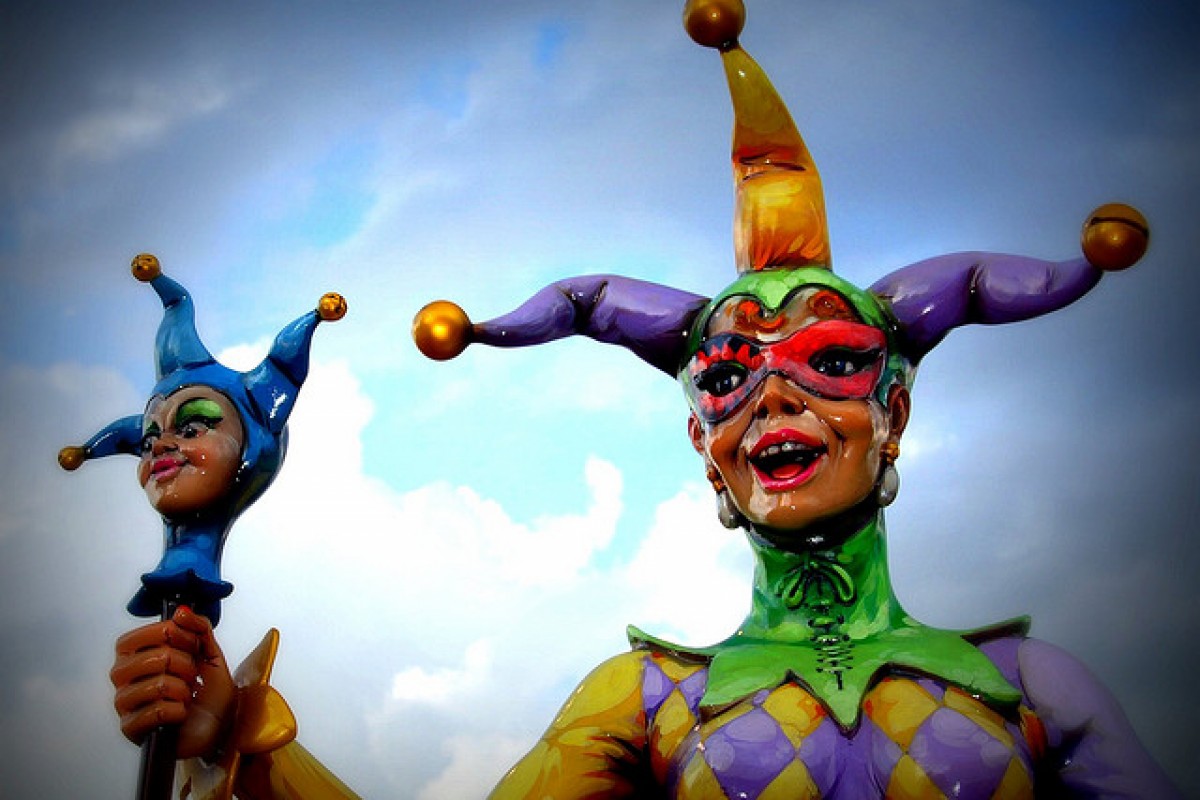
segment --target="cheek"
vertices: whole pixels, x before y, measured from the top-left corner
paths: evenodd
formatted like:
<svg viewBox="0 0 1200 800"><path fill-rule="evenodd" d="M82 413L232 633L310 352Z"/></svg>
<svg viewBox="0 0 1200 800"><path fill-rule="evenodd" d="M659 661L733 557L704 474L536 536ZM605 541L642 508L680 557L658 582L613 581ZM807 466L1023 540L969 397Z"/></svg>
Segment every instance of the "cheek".
<svg viewBox="0 0 1200 800"><path fill-rule="evenodd" d="M145 485L151 470L151 460L149 456L141 456L137 469L137 477L140 485Z"/></svg>
<svg viewBox="0 0 1200 800"><path fill-rule="evenodd" d="M240 460L240 443L233 437L214 430L185 451L189 460L198 470L216 480L230 481L235 474Z"/></svg>
<svg viewBox="0 0 1200 800"><path fill-rule="evenodd" d="M826 423L846 449L856 452L860 450L872 450L881 445L887 436L887 428L884 410L875 403L871 402L855 407L831 408L822 415Z"/></svg>
<svg viewBox="0 0 1200 800"><path fill-rule="evenodd" d="M735 425L736 419L729 419L712 428L706 430L704 436L704 450L708 458L719 470L727 482L731 476L727 473L736 466L743 439L743 426Z"/></svg>

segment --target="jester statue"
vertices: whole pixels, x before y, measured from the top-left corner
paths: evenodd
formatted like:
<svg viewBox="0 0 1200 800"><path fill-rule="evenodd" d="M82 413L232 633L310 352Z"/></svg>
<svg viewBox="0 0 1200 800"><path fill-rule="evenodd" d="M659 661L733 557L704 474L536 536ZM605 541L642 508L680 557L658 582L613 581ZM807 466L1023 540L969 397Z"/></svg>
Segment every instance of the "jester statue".
<svg viewBox="0 0 1200 800"><path fill-rule="evenodd" d="M1114 699L1077 660L1028 635L1024 618L963 632L930 627L907 615L892 590L885 551L884 509L898 496L897 463L917 365L952 329L969 323L1011 323L1061 309L1095 287L1104 271L1124 269L1140 259L1149 239L1145 220L1131 207L1112 205L1097 210L1084 225L1083 257L1057 262L985 253L953 253L901 268L864 290L832 273L821 180L797 127L763 72L738 44L745 16L740 0L689 0L683 19L692 39L721 53L734 107L733 154L737 280L711 298L618 276L586 276L551 284L507 316L475 324L451 302L435 301L417 314L413 336L426 356L450 360L471 343L522 348L577 334L624 347L681 383L689 405L688 430L715 492L718 517L730 529L743 529L757 561L748 616L726 640L705 648L672 643L631 627L631 651L614 657L585 677L543 736L495 788L495 798L666 797L693 800L774 800L778 798L895 798L1174 797L1178 794L1138 741ZM222 762L210 797L315 798L352 796L295 742L253 752L240 749L268 720L193 701L185 717L224 719L185 743L200 772ZM205 625L180 619L131 636L172 653L161 672L188 681L205 654L220 652ZM128 669L137 676L118 692L160 679L153 669ZM137 713L151 717L159 704L147 690ZM204 674L204 687L230 678L216 669ZM125 726L135 740L146 726Z"/></svg>
<svg viewBox="0 0 1200 800"><path fill-rule="evenodd" d="M252 370L242 373L219 364L196 333L193 299L182 285L162 273L158 258L145 253L133 259L132 275L154 288L164 308L155 343L156 380L144 411L111 422L81 446L66 447L58 454L61 467L75 471L87 460L117 454L139 456L137 476L151 506L163 517L163 554L156 568L140 577L142 585L127 606L134 616L175 618L177 624L210 631L220 620L221 601L233 591L233 585L220 577L220 561L227 537L237 517L261 496L279 472L286 452L288 419L309 370L309 351L318 323L341 319L347 311L345 300L337 293L324 294L316 308L292 322L278 334L267 356ZM193 695L208 702L232 702L236 696L232 686L218 682L209 687L173 678L142 681L146 660L144 651L134 659L119 659L112 672L115 684L128 687L116 696L124 730L138 730L137 739L145 739L147 725L155 729L181 722ZM247 713L257 706L266 712L280 703L265 683L278 634L271 630L241 676ZM127 654L143 650L136 632L120 645ZM147 690L156 693L159 702L151 709L144 709ZM194 719L190 724L206 727L215 719ZM147 778L143 761L143 788Z"/></svg>

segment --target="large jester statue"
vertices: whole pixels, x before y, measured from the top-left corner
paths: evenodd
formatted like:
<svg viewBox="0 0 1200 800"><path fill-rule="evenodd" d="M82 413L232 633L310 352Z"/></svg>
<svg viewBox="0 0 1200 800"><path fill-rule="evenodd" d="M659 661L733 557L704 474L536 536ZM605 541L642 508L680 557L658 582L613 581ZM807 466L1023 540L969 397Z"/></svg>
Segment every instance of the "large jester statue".
<svg viewBox="0 0 1200 800"><path fill-rule="evenodd" d="M1004 324L1049 313L1078 299L1098 283L1103 272L1132 266L1149 241L1145 220L1128 206L1104 206L1088 218L1083 235L1083 257L1057 262L985 253L948 254L899 269L864 290L832 273L820 177L792 119L762 70L737 43L745 17L740 0L689 0L684 23L695 41L720 51L733 100L737 280L711 298L613 275L560 280L499 319L473 324L459 307L442 300L425 307L413 323L417 345L433 359L451 359L472 343L521 348L577 334L624 347L681 383L690 408L689 432L716 494L718 516L727 527L744 529L757 560L749 614L736 631L717 645L693 648L630 628L631 651L608 660L585 678L538 743L497 785L495 798L663 797L698 800L922 798L1173 797L1178 793L1139 743L1113 698L1079 662L1049 644L1030 638L1023 619L961 632L929 627L907 614L892 591L885 551L884 509L898 496L897 466L916 367L953 328L971 323ZM239 759L240 779L223 785L248 798L349 797L295 742ZM190 744L190 752L209 758L230 750L229 741L214 737Z"/></svg>

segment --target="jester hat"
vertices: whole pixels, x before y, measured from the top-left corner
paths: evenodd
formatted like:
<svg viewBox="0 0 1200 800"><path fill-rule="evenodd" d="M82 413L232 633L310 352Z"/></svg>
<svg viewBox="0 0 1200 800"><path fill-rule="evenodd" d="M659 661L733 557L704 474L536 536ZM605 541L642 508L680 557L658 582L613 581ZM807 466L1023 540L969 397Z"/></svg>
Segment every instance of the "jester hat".
<svg viewBox="0 0 1200 800"><path fill-rule="evenodd" d="M236 518L264 492L278 473L284 459L287 442L287 422L309 370L309 353L315 327L322 321L337 321L346 313L346 301L335 292L324 295L316 308L281 329L263 362L245 373L219 364L200 339L195 327L193 299L184 287L162 273L157 257L143 253L132 261L133 277L150 284L161 300L164 311L155 342L156 381L150 397L167 397L186 386L206 386L224 395L238 412L244 433L244 443L233 484L216 504L180 519L164 517L164 555L155 570L142 576L142 586L127 607L136 616L155 616L161 613L164 601L189 602L215 624L219 619L219 600L231 594L233 586L220 578L220 557L228 532ZM58 456L62 467L74 471L86 460L118 454L140 455L143 432L143 413L118 418L90 438L84 445L64 448Z"/></svg>
<svg viewBox="0 0 1200 800"><path fill-rule="evenodd" d="M732 160L735 194L734 244L739 278L712 299L676 289L614 275L579 276L553 283L511 313L476 324L455 304L438 300L419 311L412 332L421 352L437 360L453 358L472 342L502 347L530 346L577 334L627 348L654 367L686 381L681 369L702 343L711 315L728 298L744 296L755 301L766 319L778 312L804 286L827 287L846 298L865 322L885 331L889 360L877 386L881 397L893 382L910 383L917 363L953 329L969 323L1002 324L1039 316L1071 304L1097 284L1103 271L1130 267L1145 251L1149 234L1145 219L1131 207L1111 203L1096 210L1085 224L1082 241L1084 257L1056 262L1009 255L971 252L944 255L903 267L863 290L833 274L822 187L817 167L786 107L760 67L737 43L745 20L742 0L687 0L683 24L697 43L720 51L734 109Z"/></svg>

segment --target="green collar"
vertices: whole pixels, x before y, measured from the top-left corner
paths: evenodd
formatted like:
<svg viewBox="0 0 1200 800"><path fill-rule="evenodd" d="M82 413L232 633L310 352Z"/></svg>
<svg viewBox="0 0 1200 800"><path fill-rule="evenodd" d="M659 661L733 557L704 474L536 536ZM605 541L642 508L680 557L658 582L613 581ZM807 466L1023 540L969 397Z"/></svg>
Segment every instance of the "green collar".
<svg viewBox="0 0 1200 800"><path fill-rule="evenodd" d="M906 614L893 593L887 568L882 514L844 543L831 549L797 553L779 549L750 536L757 560L751 611L736 633L717 645L699 648L680 646L648 635L631 625L627 634L636 649L659 649L689 659L710 663L701 709L718 709L794 679L804 685L825 707L844 730L857 726L864 696L882 674L891 669L914 672L944 680L996 707L1013 706L1021 695L970 641L1029 629L1026 617L977 631L952 631L928 627Z"/></svg>

